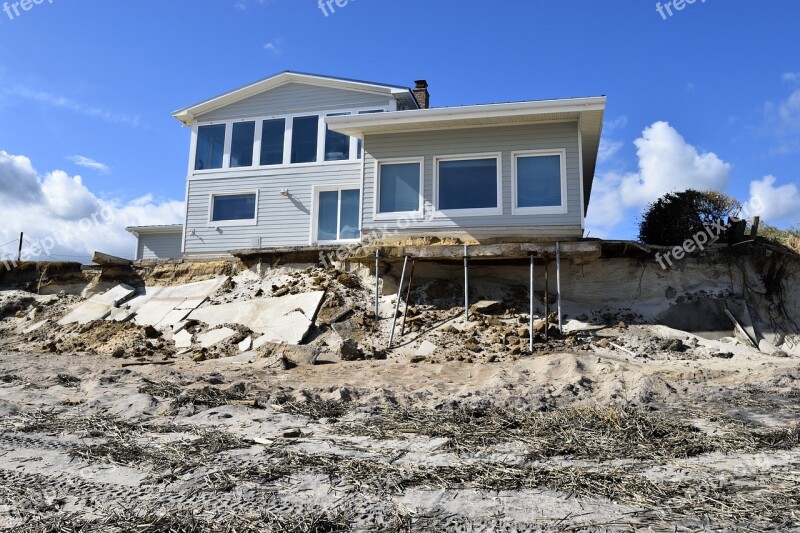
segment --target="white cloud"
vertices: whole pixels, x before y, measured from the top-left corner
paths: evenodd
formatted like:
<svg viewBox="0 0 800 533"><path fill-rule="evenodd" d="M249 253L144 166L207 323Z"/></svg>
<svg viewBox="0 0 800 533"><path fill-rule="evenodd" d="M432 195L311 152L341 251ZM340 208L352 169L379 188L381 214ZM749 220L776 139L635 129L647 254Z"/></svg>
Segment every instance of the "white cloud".
<svg viewBox="0 0 800 533"><path fill-rule="evenodd" d="M185 207L182 201L155 200L150 194L128 202L101 199L86 187L79 176L71 176L59 169L40 177L27 157L9 154L0 150L0 195L2 199L4 220L0 230L0 244L15 239L21 231L26 234L27 249L32 251L31 243L46 247L49 255L54 258L87 261L94 250L131 258L136 240L124 230L127 226L181 223ZM0 259L14 256L13 246L0 249ZM43 255L34 255L32 259L49 259ZM15 188L5 187L16 184Z"/></svg>
<svg viewBox="0 0 800 533"><path fill-rule="evenodd" d="M627 173L609 172L598 175L594 184L587 221L590 226L596 227L596 232L603 232L623 221L633 209L640 209L665 194L689 189L706 190L724 190L728 184L731 165L722 161L715 153L702 153L689 143L667 122L657 122L644 129L641 137L634 141L639 162L639 171Z"/></svg>
<svg viewBox="0 0 800 533"><path fill-rule="evenodd" d="M776 186L777 177L769 175L760 180L752 181L750 185L750 198L745 207L745 213L746 217L759 216L771 224L775 224L788 217L793 216L795 220L789 220L790 223L800 223L800 192L796 184L792 183Z"/></svg>
<svg viewBox="0 0 800 533"><path fill-rule="evenodd" d="M765 123L764 129L767 135L774 136L779 144L772 149L772 153L779 155L800 152L800 89L795 89L785 100L778 102L767 102L764 107Z"/></svg>
<svg viewBox="0 0 800 533"><path fill-rule="evenodd" d="M611 140L606 137L602 137L598 149L598 163L603 164L609 162L619 151L623 146L624 142Z"/></svg>
<svg viewBox="0 0 800 533"><path fill-rule="evenodd" d="M274 40L276 41L269 42L264 45L264 50L276 56L281 54L283 50L283 40L281 39Z"/></svg>
<svg viewBox="0 0 800 533"><path fill-rule="evenodd" d="M105 164L84 156L78 155L70 156L67 159L79 166L95 170L103 174L106 174L110 172L110 167Z"/></svg>
<svg viewBox="0 0 800 533"><path fill-rule="evenodd" d="M4 90L7 95L35 102L44 105L68 110L82 115L112 123L120 123L132 126L140 126L140 117L122 114L91 105L81 103L60 95L44 91L40 91L31 89L22 85L16 85Z"/></svg>
<svg viewBox="0 0 800 533"><path fill-rule="evenodd" d="M800 72L788 72L783 74L783 81L790 82L788 83L793 83L800 82Z"/></svg>
<svg viewBox="0 0 800 533"><path fill-rule="evenodd" d="M604 124L604 129L607 131L612 131L623 128L628 125L628 119L626 115L622 115L610 121L609 121Z"/></svg>

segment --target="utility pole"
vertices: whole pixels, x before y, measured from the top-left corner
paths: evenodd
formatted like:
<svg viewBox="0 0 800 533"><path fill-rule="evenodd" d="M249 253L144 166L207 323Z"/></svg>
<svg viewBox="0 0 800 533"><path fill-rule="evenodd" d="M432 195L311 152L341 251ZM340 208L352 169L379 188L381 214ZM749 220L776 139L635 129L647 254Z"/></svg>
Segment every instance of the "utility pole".
<svg viewBox="0 0 800 533"><path fill-rule="evenodd" d="M23 244L24 234L22 231L20 234L17 262L19 263L21 260L21 256Z"/></svg>

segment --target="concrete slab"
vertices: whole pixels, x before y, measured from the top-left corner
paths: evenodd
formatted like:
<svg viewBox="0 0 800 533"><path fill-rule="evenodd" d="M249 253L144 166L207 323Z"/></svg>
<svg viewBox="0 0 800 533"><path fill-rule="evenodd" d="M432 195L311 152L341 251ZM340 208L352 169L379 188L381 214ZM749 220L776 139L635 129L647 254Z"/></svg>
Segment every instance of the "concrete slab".
<svg viewBox="0 0 800 533"><path fill-rule="evenodd" d="M153 287L148 290L147 301L137 309L136 324L144 326L149 325L161 329L174 326L184 320L190 312L200 306L229 279L223 276L210 280L172 287Z"/></svg>
<svg viewBox="0 0 800 533"><path fill-rule="evenodd" d="M75 323L83 324L97 320L102 320L109 316L113 309L133 297L136 291L132 287L122 284L104 293L93 296L75 308L58 322L59 325L63 325Z"/></svg>
<svg viewBox="0 0 800 533"><path fill-rule="evenodd" d="M238 346L241 352L247 352L252 349L253 345L253 340L252 336L249 336L241 342Z"/></svg>
<svg viewBox="0 0 800 533"><path fill-rule="evenodd" d="M235 330L228 328L218 328L199 335L198 340L202 348L208 348L226 340L236 334Z"/></svg>
<svg viewBox="0 0 800 533"><path fill-rule="evenodd" d="M201 321L212 327L233 323L240 324L262 335L256 342L262 346L266 342L297 344L301 342L312 326L312 322L323 300L324 290L294 295L205 307L195 310L189 315L190 319Z"/></svg>
<svg viewBox="0 0 800 533"><path fill-rule="evenodd" d="M184 348L188 348L192 346L193 335L186 330L182 330L182 331L174 335L173 338L176 348L180 349Z"/></svg>

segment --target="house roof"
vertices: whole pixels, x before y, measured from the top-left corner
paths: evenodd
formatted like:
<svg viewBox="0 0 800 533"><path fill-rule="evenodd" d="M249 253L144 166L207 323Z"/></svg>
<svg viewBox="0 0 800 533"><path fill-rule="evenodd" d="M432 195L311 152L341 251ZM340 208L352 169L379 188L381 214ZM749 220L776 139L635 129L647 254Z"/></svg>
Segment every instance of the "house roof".
<svg viewBox="0 0 800 533"><path fill-rule="evenodd" d="M127 227L125 230L137 236L144 234L153 234L176 233L181 233L183 230L183 224L174 224L172 225L162 225L140 226L135 226Z"/></svg>
<svg viewBox="0 0 800 533"><path fill-rule="evenodd" d="M558 121L577 121L580 127L583 162L584 210L587 211L595 171L606 103L606 96L530 101L423 109L405 111L343 116L331 116L324 118L330 129L346 135L362 137L366 135L444 130L489 126L506 126Z"/></svg>
<svg viewBox="0 0 800 533"><path fill-rule="evenodd" d="M290 83L301 83L332 88L393 96L412 108L418 108L419 106L410 88L396 85L384 84L351 79L291 71L287 70L253 83L192 105L174 112L173 116L185 124L192 122L196 116L200 115L262 93L274 88Z"/></svg>

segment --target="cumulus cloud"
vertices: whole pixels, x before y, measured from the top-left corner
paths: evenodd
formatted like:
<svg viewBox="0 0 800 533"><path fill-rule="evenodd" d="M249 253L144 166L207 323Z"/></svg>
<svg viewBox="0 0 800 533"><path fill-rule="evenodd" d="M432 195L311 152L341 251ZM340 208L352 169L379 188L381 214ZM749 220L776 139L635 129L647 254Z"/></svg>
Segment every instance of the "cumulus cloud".
<svg viewBox="0 0 800 533"><path fill-rule="evenodd" d="M777 102L767 102L764 107L765 125L766 134L776 138L778 144L772 150L773 154L781 155L800 152L800 89L796 89L784 100Z"/></svg>
<svg viewBox="0 0 800 533"><path fill-rule="evenodd" d="M129 226L179 223L183 220L184 202L169 200L157 200L148 195L127 202L101 199L85 186L80 176L72 176L61 170L54 170L41 177L27 157L0 151L0 204L3 208L3 223L0 227L0 244L16 239L21 231L26 235L26 251L32 260L44 260L50 258L87 261L95 250L131 258L136 240L124 229ZM14 257L13 247L0 248L0 260Z"/></svg>
<svg viewBox="0 0 800 533"><path fill-rule="evenodd" d="M84 156L78 155L70 156L67 159L71 161L75 164L82 167L92 169L104 174L110 173L110 167L105 164Z"/></svg>
<svg viewBox="0 0 800 533"><path fill-rule="evenodd" d="M793 183L776 186L777 178L770 175L760 180L752 181L750 185L750 199L745 205L745 213L748 217L759 216L770 222L779 221L793 215L796 217L795 223L800 219L797 214L800 210L800 189Z"/></svg>

